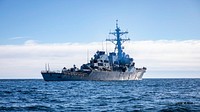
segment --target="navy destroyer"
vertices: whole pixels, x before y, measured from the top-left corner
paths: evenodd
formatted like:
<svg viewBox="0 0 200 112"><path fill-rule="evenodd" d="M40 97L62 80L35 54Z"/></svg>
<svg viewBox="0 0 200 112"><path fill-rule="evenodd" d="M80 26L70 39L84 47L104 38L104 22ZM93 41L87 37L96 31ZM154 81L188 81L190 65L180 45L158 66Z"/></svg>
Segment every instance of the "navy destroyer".
<svg viewBox="0 0 200 112"><path fill-rule="evenodd" d="M97 80L101 81L108 80L141 80L143 76L143 75L146 71L146 67L138 68L135 67L135 64L134 59L124 52L123 53L123 49L122 44L126 41L130 41L130 39L128 38L122 38L121 36L128 33L127 31L123 32L119 27L117 21L116 24L116 28L114 32L110 32L109 34L113 34L116 38L112 39L106 39L106 41L109 41L115 44L115 48L114 52L110 52L108 55L105 51L97 51L91 59L89 63L84 64L79 68L78 68L74 65L73 67L68 69L65 67L60 71L62 72L57 72L51 71L48 69L41 71L42 76L45 81L78 81Z"/></svg>

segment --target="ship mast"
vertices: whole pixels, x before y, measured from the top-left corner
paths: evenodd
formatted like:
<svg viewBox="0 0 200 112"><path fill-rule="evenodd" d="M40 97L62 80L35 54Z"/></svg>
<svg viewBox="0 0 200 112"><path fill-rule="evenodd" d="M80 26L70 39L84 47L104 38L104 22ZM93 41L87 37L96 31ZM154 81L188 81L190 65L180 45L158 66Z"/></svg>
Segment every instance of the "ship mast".
<svg viewBox="0 0 200 112"><path fill-rule="evenodd" d="M116 27L115 32L111 32L108 34L112 34L118 38L112 39L106 39L106 41L109 41L116 45L116 46L115 50L117 47L118 52L117 55L118 53L118 59L119 61L122 57L123 49L122 51L123 47L122 49L122 45L125 41L129 41L130 39L129 38L125 39L126 38L121 38L122 35L127 34L129 33L127 31L123 32L122 32L118 26L118 20L116 20Z"/></svg>

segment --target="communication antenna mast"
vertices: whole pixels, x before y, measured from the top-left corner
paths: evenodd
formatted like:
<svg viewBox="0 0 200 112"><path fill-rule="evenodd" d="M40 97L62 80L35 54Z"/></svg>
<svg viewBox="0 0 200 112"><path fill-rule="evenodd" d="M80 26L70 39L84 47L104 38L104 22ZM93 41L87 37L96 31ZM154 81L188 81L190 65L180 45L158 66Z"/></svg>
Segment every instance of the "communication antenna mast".
<svg viewBox="0 0 200 112"><path fill-rule="evenodd" d="M117 49L118 53L117 52L118 56L118 59L121 59L122 57L123 50L122 49L122 44L126 41L130 41L130 39L128 38L121 38L122 35L127 34L128 34L128 31L122 32L118 25L118 20L116 20L116 28L114 32L110 32L109 34L113 34L116 38L112 39L106 39L106 41L109 41L116 45L115 49Z"/></svg>
<svg viewBox="0 0 200 112"><path fill-rule="evenodd" d="M47 64L45 62L45 71L47 71Z"/></svg>
<svg viewBox="0 0 200 112"><path fill-rule="evenodd" d="M104 52L104 45L102 40L102 49Z"/></svg>
<svg viewBox="0 0 200 112"><path fill-rule="evenodd" d="M106 43L106 54L108 54L107 51L107 40Z"/></svg>
<svg viewBox="0 0 200 112"><path fill-rule="evenodd" d="M50 71L50 67L48 62L48 71Z"/></svg>
<svg viewBox="0 0 200 112"><path fill-rule="evenodd" d="M89 63L89 50L87 48L87 63Z"/></svg>

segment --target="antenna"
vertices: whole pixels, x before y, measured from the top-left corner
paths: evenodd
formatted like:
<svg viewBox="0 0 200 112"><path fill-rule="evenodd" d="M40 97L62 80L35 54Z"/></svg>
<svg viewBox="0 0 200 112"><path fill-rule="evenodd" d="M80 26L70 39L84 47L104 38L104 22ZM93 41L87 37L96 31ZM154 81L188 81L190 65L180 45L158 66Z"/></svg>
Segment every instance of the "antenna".
<svg viewBox="0 0 200 112"><path fill-rule="evenodd" d="M45 71L47 71L47 64L45 62Z"/></svg>
<svg viewBox="0 0 200 112"><path fill-rule="evenodd" d="M102 49L104 52L104 47L103 42L102 40Z"/></svg>
<svg viewBox="0 0 200 112"><path fill-rule="evenodd" d="M116 38L112 39L106 39L106 41L109 41L116 45L115 50L117 49L118 51L118 59L121 59L122 57L123 49L122 51L123 47L122 49L122 45L125 41L129 41L131 39L127 38L121 38L121 36L128 33L128 31L122 32L120 28L118 26L118 20L116 20L116 28L114 32L110 32L109 34L113 34Z"/></svg>
<svg viewBox="0 0 200 112"><path fill-rule="evenodd" d="M50 67L48 62L48 71L50 71Z"/></svg>
<svg viewBox="0 0 200 112"><path fill-rule="evenodd" d="M106 43L106 54L108 54L107 51L107 40Z"/></svg>
<svg viewBox="0 0 200 112"><path fill-rule="evenodd" d="M87 63L89 63L89 50L87 48Z"/></svg>
<svg viewBox="0 0 200 112"><path fill-rule="evenodd" d="M116 28L118 28L118 20L116 20Z"/></svg>

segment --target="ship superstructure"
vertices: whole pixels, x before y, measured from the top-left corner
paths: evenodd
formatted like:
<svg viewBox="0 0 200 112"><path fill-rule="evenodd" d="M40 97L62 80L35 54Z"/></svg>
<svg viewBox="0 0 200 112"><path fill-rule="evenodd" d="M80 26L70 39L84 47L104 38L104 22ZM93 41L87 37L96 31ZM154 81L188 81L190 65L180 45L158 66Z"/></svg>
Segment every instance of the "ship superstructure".
<svg viewBox="0 0 200 112"><path fill-rule="evenodd" d="M145 73L146 69L145 67L141 68L135 68L135 64L134 59L124 52L123 53L123 49L122 45L125 41L129 41L131 39L127 38L122 38L121 36L128 33L127 31L123 32L120 29L118 25L118 21L116 21L116 28L114 32L110 32L109 34L113 34L116 38L112 39L106 39L106 41L109 41L115 44L115 48L114 52L110 52L109 54L105 53L105 51L97 51L91 59L89 63L83 64L79 69L75 66L69 69L68 69L64 67L61 72L53 72L49 70L42 71L41 73L45 81L64 81L83 80L141 80L144 73Z"/></svg>

